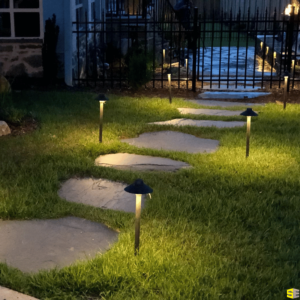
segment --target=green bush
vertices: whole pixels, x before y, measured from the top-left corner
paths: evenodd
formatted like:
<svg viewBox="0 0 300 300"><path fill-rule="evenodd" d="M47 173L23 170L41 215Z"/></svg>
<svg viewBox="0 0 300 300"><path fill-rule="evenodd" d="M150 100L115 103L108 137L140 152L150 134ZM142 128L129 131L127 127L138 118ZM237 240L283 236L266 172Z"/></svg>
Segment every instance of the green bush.
<svg viewBox="0 0 300 300"><path fill-rule="evenodd" d="M152 77L152 72L154 67L153 64L153 54L149 53L145 54L143 47L137 46L133 46L135 47L130 48L125 58L125 62L128 66L128 80L130 85L134 88L138 88L150 81Z"/></svg>
<svg viewBox="0 0 300 300"><path fill-rule="evenodd" d="M6 94L2 93L4 94L0 94L0 120L15 124L16 125L20 125L26 116L28 115L26 111L19 109L15 108L14 103L13 105L12 95L10 94Z"/></svg>

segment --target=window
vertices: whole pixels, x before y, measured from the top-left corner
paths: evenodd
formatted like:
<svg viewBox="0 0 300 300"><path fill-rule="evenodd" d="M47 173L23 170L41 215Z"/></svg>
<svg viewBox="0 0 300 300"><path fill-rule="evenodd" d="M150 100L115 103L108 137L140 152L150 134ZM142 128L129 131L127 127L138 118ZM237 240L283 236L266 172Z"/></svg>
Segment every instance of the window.
<svg viewBox="0 0 300 300"><path fill-rule="evenodd" d="M0 38L43 38L43 27L41 9L42 4L42 0L0 0Z"/></svg>

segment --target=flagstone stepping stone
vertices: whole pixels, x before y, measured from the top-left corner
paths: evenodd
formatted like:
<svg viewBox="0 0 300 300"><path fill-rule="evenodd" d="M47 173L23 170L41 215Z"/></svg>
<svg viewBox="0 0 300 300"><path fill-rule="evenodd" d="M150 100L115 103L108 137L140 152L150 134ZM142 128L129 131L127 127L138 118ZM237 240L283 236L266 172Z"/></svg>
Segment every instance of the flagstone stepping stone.
<svg viewBox="0 0 300 300"><path fill-rule="evenodd" d="M211 153L216 151L220 141L209 139L204 139L196 137L192 135L179 132L169 131L159 131L161 132L142 133L138 138L126 139L120 141L141 148L149 148L162 150L180 151L184 151L190 153Z"/></svg>
<svg viewBox="0 0 300 300"><path fill-rule="evenodd" d="M102 253L110 248L111 244L117 241L118 233L110 229L102 224L79 218L73 217L68 217L59 219L47 220L13 221L0 221L0 261L12 267L17 268L24 272L36 272L43 269L51 269L57 267L59 268L67 266L79 260L85 260L88 258L93 258L98 252Z"/></svg>
<svg viewBox="0 0 300 300"><path fill-rule="evenodd" d="M235 121L220 121L202 120L182 119L174 119L169 121L157 122L150 123L148 124L164 125L185 126L207 127L211 127L214 126L218 128L226 128L241 127L245 125L245 122Z"/></svg>
<svg viewBox="0 0 300 300"><path fill-rule="evenodd" d="M132 154L124 153L113 154L103 155L99 156L95 161L96 166L110 167L121 170L126 170L149 171L162 171L173 172L183 168L188 168L192 167L188 164L180 161L176 161L166 158L157 157L141 155Z"/></svg>
<svg viewBox="0 0 300 300"><path fill-rule="evenodd" d="M202 109L184 108L178 108L178 111L182 114L204 115L217 116L238 116L244 111L230 111L226 110L208 109Z"/></svg>
<svg viewBox="0 0 300 300"><path fill-rule="evenodd" d="M208 106L217 106L224 107L241 106L246 107L259 106L263 106L266 104L262 103L252 103L234 102L223 101L205 100L187 100L194 103L195 103L199 105Z"/></svg>
<svg viewBox="0 0 300 300"><path fill-rule="evenodd" d="M270 93L264 92L238 92L234 91L236 92L205 92L198 95L199 98L204 99L242 99L249 98L247 99L270 95Z"/></svg>
<svg viewBox="0 0 300 300"><path fill-rule="evenodd" d="M0 286L0 300L37 300L39 299L26 295L22 294L17 292Z"/></svg>
<svg viewBox="0 0 300 300"><path fill-rule="evenodd" d="M127 185L120 182L116 182L104 179L100 179L86 178L78 179L72 178L63 183L57 194L62 198L70 202L80 203L97 207L105 209L109 209L128 212L135 212L135 196L124 191L124 189ZM143 198L142 203L142 208L145 201Z"/></svg>

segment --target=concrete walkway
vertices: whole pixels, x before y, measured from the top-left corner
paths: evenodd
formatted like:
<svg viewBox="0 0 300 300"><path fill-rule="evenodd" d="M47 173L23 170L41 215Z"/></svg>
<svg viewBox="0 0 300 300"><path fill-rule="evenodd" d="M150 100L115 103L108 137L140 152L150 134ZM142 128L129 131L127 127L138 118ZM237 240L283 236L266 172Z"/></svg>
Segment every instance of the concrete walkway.
<svg viewBox="0 0 300 300"><path fill-rule="evenodd" d="M213 91L215 92L205 92L198 95L198 98L203 99L212 99L210 100L217 99L251 99L270 95L270 93L266 92L246 92L248 91L240 92L219 92Z"/></svg>
<svg viewBox="0 0 300 300"><path fill-rule="evenodd" d="M171 131L159 131L161 132L142 133L139 137L130 139L124 139L120 141L141 148L149 148L161 150L182 151L190 153L211 153L216 151L220 142L216 140L198 138L192 135L179 132Z"/></svg>
<svg viewBox="0 0 300 300"><path fill-rule="evenodd" d="M263 106L266 104L262 103L255 103L237 102L220 101L208 100L193 100L195 99L190 100L186 99L186 100L199 105L208 106L213 106L228 107L239 106L246 107L259 106Z"/></svg>
<svg viewBox="0 0 300 300"><path fill-rule="evenodd" d="M105 209L109 209L127 212L135 212L135 196L124 191L124 189L127 185L120 182L116 182L104 179L82 178L83 179L72 178L63 183L57 194L62 198L70 202L74 202L101 208ZM144 205L144 199L141 204Z"/></svg>
<svg viewBox="0 0 300 300"><path fill-rule="evenodd" d="M182 119L173 119L173 120L158 122L149 123L147 124L163 125L184 126L206 127L229 128L245 126L245 122L233 121L227 122L229 121L223 121L203 120Z"/></svg>
<svg viewBox="0 0 300 300"><path fill-rule="evenodd" d="M184 108L177 108L180 113L183 114L203 115L218 116L238 116L244 111L230 111L226 110L208 109L202 109Z"/></svg>
<svg viewBox="0 0 300 300"><path fill-rule="evenodd" d="M23 272L35 272L68 266L74 263L78 260L84 260L92 258L98 253L102 253L109 249L112 244L117 241L118 233L110 229L105 225L80 218L71 217L49 220L10 221L0 221L0 261Z"/></svg>
<svg viewBox="0 0 300 300"><path fill-rule="evenodd" d="M26 295L22 294L17 292L0 286L0 300L37 300L39 299Z"/></svg>
<svg viewBox="0 0 300 300"><path fill-rule="evenodd" d="M102 155L95 160L95 165L105 167L110 167L121 170L147 171L157 171L174 172L180 169L184 168L188 168L192 167L188 164L180 161L176 161L169 159L165 158L142 155L131 154L125 153L119 153L115 154Z"/></svg>

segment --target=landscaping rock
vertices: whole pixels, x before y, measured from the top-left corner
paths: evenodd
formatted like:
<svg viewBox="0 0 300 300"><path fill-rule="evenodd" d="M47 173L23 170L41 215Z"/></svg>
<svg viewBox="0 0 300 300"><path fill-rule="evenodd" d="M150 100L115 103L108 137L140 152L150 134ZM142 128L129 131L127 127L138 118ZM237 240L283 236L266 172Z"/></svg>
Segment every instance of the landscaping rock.
<svg viewBox="0 0 300 300"><path fill-rule="evenodd" d="M185 114L202 115L221 116L238 116L244 111L231 111L225 110L207 109L202 109L184 108L178 108L178 110L181 114Z"/></svg>
<svg viewBox="0 0 300 300"><path fill-rule="evenodd" d="M185 126L206 127L210 127L214 126L218 128L227 128L240 127L244 126L245 122L233 121L227 122L229 121L220 121L202 120L182 119L174 119L169 121L157 122L150 123L148 124L164 125Z"/></svg>
<svg viewBox="0 0 300 300"><path fill-rule="evenodd" d="M208 106L215 106L226 107L241 106L246 107L259 106L263 106L266 104L262 103L253 103L233 102L223 101L205 100L187 100L194 103L195 103L199 105Z"/></svg>
<svg viewBox="0 0 300 300"><path fill-rule="evenodd" d="M10 84L6 78L4 76L0 76L0 94L3 93L7 93L11 92L11 88Z"/></svg>
<svg viewBox="0 0 300 300"><path fill-rule="evenodd" d="M198 95L198 97L202 99L247 99L270 95L270 93L264 92L205 92Z"/></svg>
<svg viewBox="0 0 300 300"><path fill-rule="evenodd" d="M157 132L145 133L141 134L138 138L126 139L120 141L141 148L149 148L162 150L180 151L184 151L190 153L211 153L216 151L220 141L215 140L198 138L192 135L179 132L169 131L163 131Z"/></svg>
<svg viewBox="0 0 300 300"><path fill-rule="evenodd" d="M2 121L0 121L0 136L8 135L11 134L11 131L9 127L6 122Z"/></svg>
<svg viewBox="0 0 300 300"><path fill-rule="evenodd" d="M0 300L37 300L39 299L26 295L22 294L17 292L0 286Z"/></svg>
<svg viewBox="0 0 300 300"><path fill-rule="evenodd" d="M58 193L60 197L70 202L80 203L97 207L105 209L109 209L128 212L135 212L135 196L128 193L123 190L127 185L123 183L110 181L105 179L94 179L90 178L76 179L73 178L66 181L62 186ZM144 199L141 204L144 205Z"/></svg>
<svg viewBox="0 0 300 300"><path fill-rule="evenodd" d="M151 171L160 171L173 172L183 168L188 168L192 167L188 164L180 161L175 161L170 159L158 157L149 156L132 154L124 153L119 153L115 154L111 154L99 156L95 161L96 166L110 167L121 170Z"/></svg>
<svg viewBox="0 0 300 300"><path fill-rule="evenodd" d="M110 248L111 244L117 240L118 234L114 231L102 224L79 218L73 217L60 218L62 219L46 220L16 221L0 221L0 261L12 267L17 268L24 272L36 272L43 269L51 269L57 267L59 268L70 265L78 260L84 260L88 258L93 258L98 252L102 253Z"/></svg>

